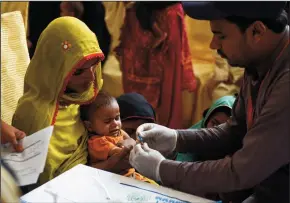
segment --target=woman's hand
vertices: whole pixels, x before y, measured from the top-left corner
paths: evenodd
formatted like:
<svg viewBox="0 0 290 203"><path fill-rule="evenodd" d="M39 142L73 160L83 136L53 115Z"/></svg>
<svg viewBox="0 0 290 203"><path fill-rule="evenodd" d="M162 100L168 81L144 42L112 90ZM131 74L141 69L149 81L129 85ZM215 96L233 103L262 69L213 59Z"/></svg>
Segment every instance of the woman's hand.
<svg viewBox="0 0 290 203"><path fill-rule="evenodd" d="M21 131L14 127L9 125L3 121L1 119L1 144L11 143L16 151L17 152L21 152L24 150L22 144L20 140L24 138L27 135L22 131Z"/></svg>

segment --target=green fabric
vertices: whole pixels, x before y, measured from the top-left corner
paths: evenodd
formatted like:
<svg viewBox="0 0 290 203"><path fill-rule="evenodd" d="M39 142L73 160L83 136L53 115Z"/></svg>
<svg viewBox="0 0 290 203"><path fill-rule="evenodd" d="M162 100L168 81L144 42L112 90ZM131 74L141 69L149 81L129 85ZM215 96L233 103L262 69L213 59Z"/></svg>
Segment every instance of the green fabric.
<svg viewBox="0 0 290 203"><path fill-rule="evenodd" d="M231 109L232 109L234 103L236 98L235 96L225 96L223 97L222 97L215 101L209 109L204 118L200 121L201 123L201 128L206 128L205 124L207 120L208 120L214 110L218 109L220 107L227 107ZM193 125L191 128L194 127Z"/></svg>
<svg viewBox="0 0 290 203"><path fill-rule="evenodd" d="M196 160L196 156L194 154L190 153L177 153L176 161L185 162L194 162Z"/></svg>
<svg viewBox="0 0 290 203"><path fill-rule="evenodd" d="M71 75L85 62L90 59L95 58L102 60L104 56L100 48L95 34L81 21L73 17L61 17L52 21L42 33L37 44L36 50L27 70L24 81L24 94L19 100L12 124L25 132L29 135L51 125L55 126L50 142L46 163L44 171L40 176L39 183L44 183L49 180L78 164L85 164L87 161L87 147L86 143L87 137L85 129L80 119L79 105L91 102L96 96L97 92L101 89L102 85L101 63L99 63L96 69L96 80L87 91L81 94L73 94L65 95L64 92ZM60 106L59 103L64 100L70 104L65 107Z"/></svg>
<svg viewBox="0 0 290 203"><path fill-rule="evenodd" d="M207 112L204 118L194 125L189 128L192 129L199 129L207 127L205 125L205 124L208 119L213 111L220 107L229 107L231 110L235 101L236 97L232 96L224 96L214 102ZM194 154L190 153L178 153L176 159L177 161L186 162L193 162L195 159L196 161L196 156Z"/></svg>

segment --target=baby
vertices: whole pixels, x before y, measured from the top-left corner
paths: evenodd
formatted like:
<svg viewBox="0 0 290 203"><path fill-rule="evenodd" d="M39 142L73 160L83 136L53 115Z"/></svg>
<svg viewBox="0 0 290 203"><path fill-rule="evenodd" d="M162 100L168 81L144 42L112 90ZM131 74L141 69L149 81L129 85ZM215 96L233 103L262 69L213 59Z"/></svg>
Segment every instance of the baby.
<svg viewBox="0 0 290 203"><path fill-rule="evenodd" d="M135 172L135 168L134 170L129 164L120 168L120 165L125 165L121 162L128 160L130 146L134 146L136 143L128 134L121 129L121 123L119 106L115 98L111 96L104 92L100 91L97 96L94 102L90 104L81 107L81 117L84 122L86 128L88 132L89 138L88 143L89 161L91 166L101 169L109 171L118 173L127 177L133 177L136 179L151 183L156 184L155 182ZM123 144L124 142L128 144L129 142L129 147L124 148Z"/></svg>

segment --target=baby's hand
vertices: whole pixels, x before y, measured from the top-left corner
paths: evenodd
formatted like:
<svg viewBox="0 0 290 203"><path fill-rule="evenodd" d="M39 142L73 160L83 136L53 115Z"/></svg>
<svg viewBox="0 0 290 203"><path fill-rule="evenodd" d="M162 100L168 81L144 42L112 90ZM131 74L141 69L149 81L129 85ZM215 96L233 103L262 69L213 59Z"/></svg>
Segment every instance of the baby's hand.
<svg viewBox="0 0 290 203"><path fill-rule="evenodd" d="M118 147L114 147L114 148L110 150L109 155L110 156L114 155L115 154L120 154L122 152L122 148Z"/></svg>
<svg viewBox="0 0 290 203"><path fill-rule="evenodd" d="M131 138L127 138L127 139L121 141L117 143L117 146L122 147L123 147L128 150L130 151L136 144L136 141L135 140Z"/></svg>
<svg viewBox="0 0 290 203"><path fill-rule="evenodd" d="M120 173L120 172L128 169L132 167L131 166L128 159L129 151L128 151L124 148L118 148L122 150L118 153L112 154L112 156L108 156L110 157L106 160L107 164L107 170L108 168L110 172L111 171L115 173ZM117 148L116 150L118 151Z"/></svg>

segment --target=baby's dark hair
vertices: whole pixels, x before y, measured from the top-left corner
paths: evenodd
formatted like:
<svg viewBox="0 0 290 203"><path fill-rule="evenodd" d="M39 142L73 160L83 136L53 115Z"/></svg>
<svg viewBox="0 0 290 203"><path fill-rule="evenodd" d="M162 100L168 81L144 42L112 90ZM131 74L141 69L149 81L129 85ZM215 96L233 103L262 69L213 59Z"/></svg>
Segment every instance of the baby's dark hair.
<svg viewBox="0 0 290 203"><path fill-rule="evenodd" d="M110 95L106 92L104 91L100 91L97 96L95 100L91 103L87 105L83 105L80 107L81 119L84 121L88 121L93 113L97 111L98 109L102 107L109 106L114 102L118 103L117 102L117 101L114 97Z"/></svg>

